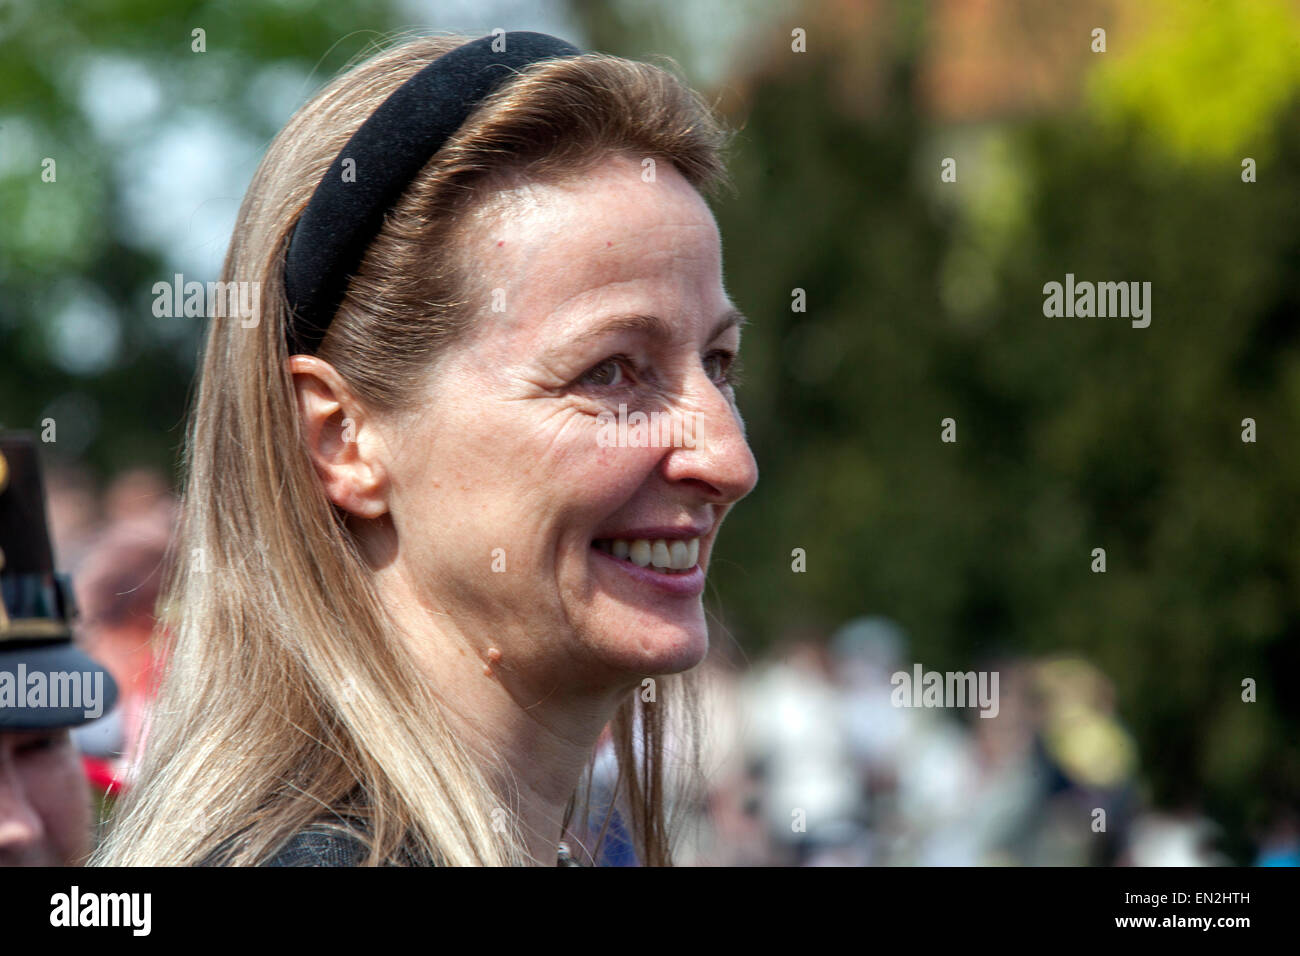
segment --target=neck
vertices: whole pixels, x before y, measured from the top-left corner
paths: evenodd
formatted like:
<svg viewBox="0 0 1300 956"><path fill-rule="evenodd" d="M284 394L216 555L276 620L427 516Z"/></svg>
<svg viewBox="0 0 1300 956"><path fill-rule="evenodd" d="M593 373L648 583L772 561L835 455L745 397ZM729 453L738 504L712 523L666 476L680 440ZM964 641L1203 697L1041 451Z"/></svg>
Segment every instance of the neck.
<svg viewBox="0 0 1300 956"><path fill-rule="evenodd" d="M498 648L480 634L502 633L498 626L465 628L454 614L432 612L410 594L399 597L389 589L384 598L420 667L447 706L446 720L472 755L477 757L507 812L516 815L514 822L535 865L555 866L565 811L601 734L615 712L627 688L595 686L576 691L556 674L538 677L537 668L513 659L509 647ZM582 850L569 841L574 857L582 859Z"/></svg>

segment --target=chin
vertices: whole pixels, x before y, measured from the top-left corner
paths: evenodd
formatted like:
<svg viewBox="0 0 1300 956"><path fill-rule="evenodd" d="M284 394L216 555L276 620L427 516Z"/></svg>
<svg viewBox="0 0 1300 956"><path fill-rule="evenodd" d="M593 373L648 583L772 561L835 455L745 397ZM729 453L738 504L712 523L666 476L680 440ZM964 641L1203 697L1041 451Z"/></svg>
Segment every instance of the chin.
<svg viewBox="0 0 1300 956"><path fill-rule="evenodd" d="M648 675L665 675L683 672L698 666L706 657L709 645L707 627L702 619L698 628L675 629L668 633L647 635L643 640L642 650L644 655L641 673Z"/></svg>
<svg viewBox="0 0 1300 956"><path fill-rule="evenodd" d="M645 677L667 675L687 671L699 665L707 655L709 644L708 631L702 608L696 619L670 623L661 619L651 620L638 616L602 630L594 642L599 648L598 655L606 666L638 682Z"/></svg>

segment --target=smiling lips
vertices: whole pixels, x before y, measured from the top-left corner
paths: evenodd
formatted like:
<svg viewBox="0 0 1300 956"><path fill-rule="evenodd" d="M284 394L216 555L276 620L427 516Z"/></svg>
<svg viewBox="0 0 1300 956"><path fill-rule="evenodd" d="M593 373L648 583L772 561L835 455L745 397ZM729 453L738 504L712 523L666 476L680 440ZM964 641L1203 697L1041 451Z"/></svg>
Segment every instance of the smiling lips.
<svg viewBox="0 0 1300 956"><path fill-rule="evenodd" d="M673 573L689 572L697 566L699 557L700 537L667 539L631 539L615 538L597 539L592 543L594 547L618 559L624 560L643 568L649 566L658 571Z"/></svg>

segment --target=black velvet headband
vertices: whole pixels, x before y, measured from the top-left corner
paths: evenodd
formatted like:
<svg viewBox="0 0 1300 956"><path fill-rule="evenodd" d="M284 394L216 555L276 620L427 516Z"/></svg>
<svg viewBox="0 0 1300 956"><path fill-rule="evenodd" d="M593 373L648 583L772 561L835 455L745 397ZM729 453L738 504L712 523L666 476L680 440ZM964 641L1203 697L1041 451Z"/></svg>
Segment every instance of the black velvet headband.
<svg viewBox="0 0 1300 956"><path fill-rule="evenodd" d="M545 59L581 55L581 50L558 38L536 32L511 32L486 36L463 45L439 57L394 91L354 133L321 181L295 227L286 256L285 289L291 312L285 331L290 354L316 352L355 270L386 215L413 177L463 123L478 104L522 68ZM355 163L345 181L344 170L347 159Z"/></svg>

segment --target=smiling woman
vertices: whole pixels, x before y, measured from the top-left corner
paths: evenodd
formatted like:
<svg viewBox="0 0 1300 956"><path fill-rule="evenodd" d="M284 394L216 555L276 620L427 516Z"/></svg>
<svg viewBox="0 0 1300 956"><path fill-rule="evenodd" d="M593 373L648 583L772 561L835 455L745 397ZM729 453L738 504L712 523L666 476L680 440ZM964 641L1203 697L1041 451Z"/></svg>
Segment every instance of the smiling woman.
<svg viewBox="0 0 1300 956"><path fill-rule="evenodd" d="M470 42L464 37L420 38L387 51L333 82L293 117L266 155L240 212L222 280L261 282L261 321L212 323L190 430L184 515L168 603L173 645L141 774L97 860L103 864L554 864L565 842L581 860L599 855L587 842L591 772L597 742L608 727L619 765L617 801L644 865L671 864L673 786L692 784L689 751L697 741L690 673L709 647L701 591L724 515L758 480L733 391L742 320L723 288L720 236L704 195L725 181L722 132L697 96L661 68L576 49L545 35L511 33ZM625 411L687 417L699 424L691 443L602 442L604 420Z"/></svg>

